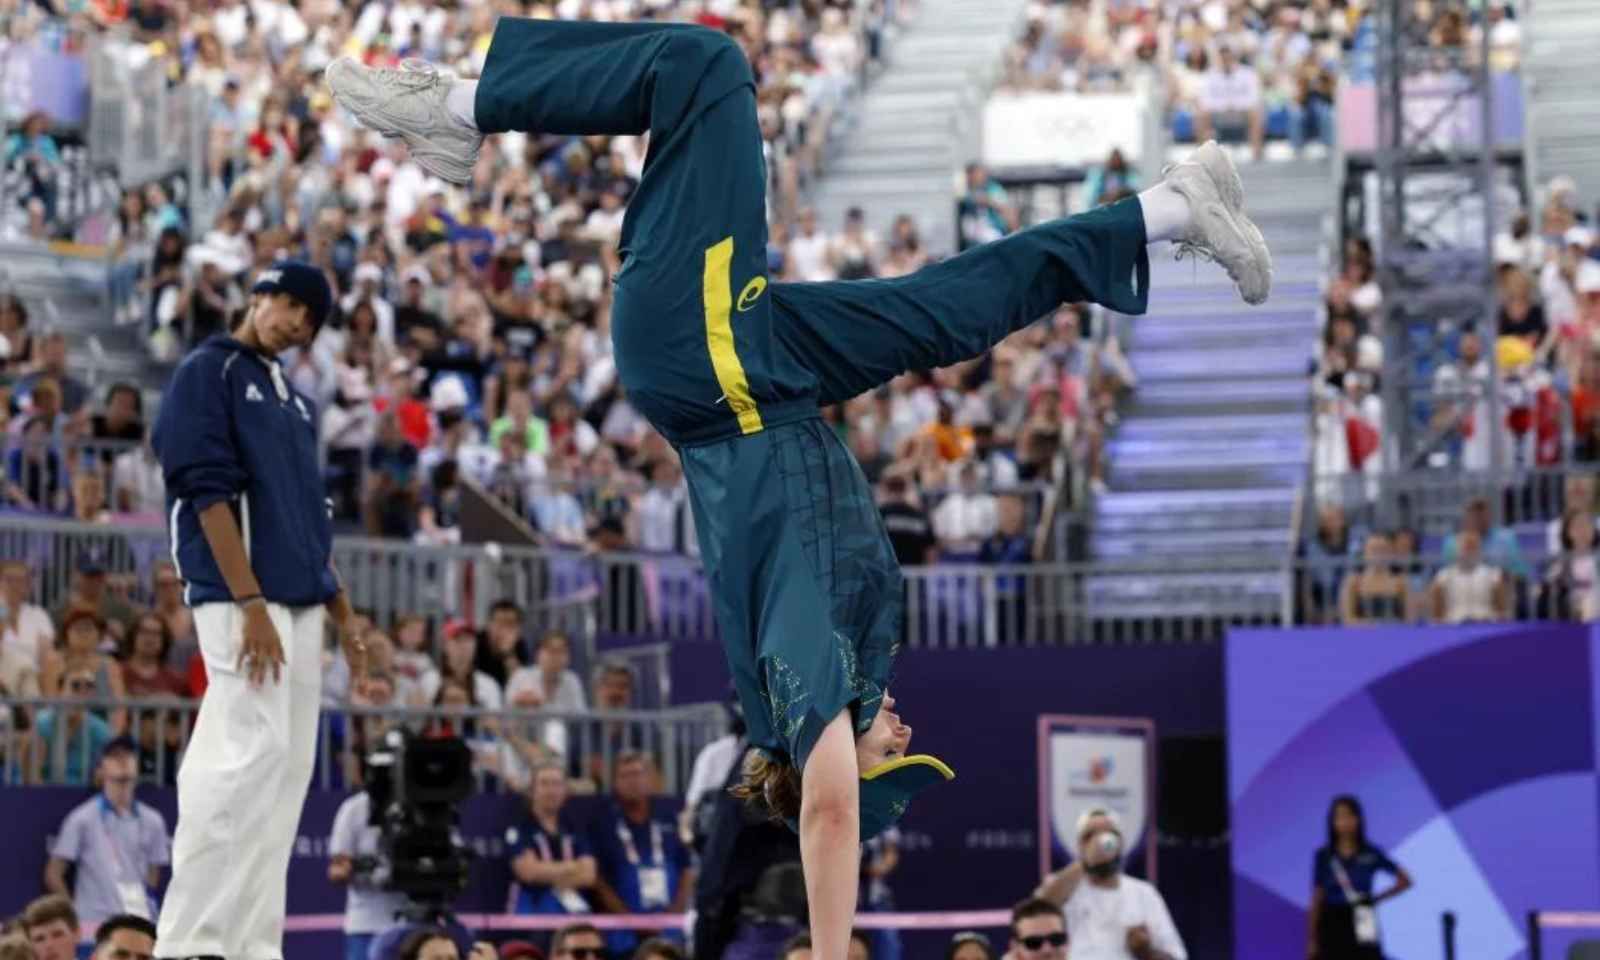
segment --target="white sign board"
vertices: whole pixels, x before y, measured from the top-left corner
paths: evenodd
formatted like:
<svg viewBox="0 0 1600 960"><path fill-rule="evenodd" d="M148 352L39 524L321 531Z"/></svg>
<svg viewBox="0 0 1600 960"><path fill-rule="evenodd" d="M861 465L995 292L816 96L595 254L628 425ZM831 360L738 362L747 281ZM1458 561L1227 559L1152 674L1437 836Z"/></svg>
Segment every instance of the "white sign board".
<svg viewBox="0 0 1600 960"><path fill-rule="evenodd" d="M1084 94L1054 92L995 94L984 107L983 160L991 168L1046 166L1084 166L1103 163L1112 148L1120 148L1131 165L1137 162L1143 146L1144 99L1132 93Z"/></svg>
<svg viewBox="0 0 1600 960"><path fill-rule="evenodd" d="M1070 864L1076 853L1075 826L1084 811L1098 808L1113 811L1120 821L1131 869L1149 879L1154 879L1154 849L1152 843L1154 820L1153 724L1147 719L1045 715L1039 719L1041 809L1040 854L1043 874Z"/></svg>

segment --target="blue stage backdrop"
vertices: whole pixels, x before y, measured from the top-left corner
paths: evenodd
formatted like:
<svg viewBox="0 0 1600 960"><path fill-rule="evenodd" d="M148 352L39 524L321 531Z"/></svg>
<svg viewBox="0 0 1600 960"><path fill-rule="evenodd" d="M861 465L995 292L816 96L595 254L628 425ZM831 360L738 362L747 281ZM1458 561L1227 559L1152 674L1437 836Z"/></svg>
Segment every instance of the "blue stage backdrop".
<svg viewBox="0 0 1600 960"><path fill-rule="evenodd" d="M1303 957L1313 851L1324 842L1326 806L1337 793L1355 793L1366 806L1369 838L1409 871L1418 886L1379 908L1386 955L1405 958L1441 957L1440 915L1455 911L1462 956L1492 960L1526 957L1525 916L1530 909L1594 909L1600 905L1600 791L1596 791L1600 632L1585 625L1513 625L1453 628L1245 630L1231 632L1226 647L1229 770L1232 817L1236 957Z"/></svg>
<svg viewBox="0 0 1600 960"><path fill-rule="evenodd" d="M920 798L903 823L907 843L893 885L898 910L960 910L1005 907L1027 894L1039 880L1038 718L1059 713L1149 716L1162 737L1216 737L1222 729L1222 654L1216 645L942 651L908 651L901 656L893 689L915 734L915 749L938 753L954 766L958 779ZM1160 850L1160 884L1195 960L1217 960L1228 955L1225 853L1181 845ZM39 892L47 837L87 791L62 788L0 789L0 823L7 823L7 868L0 871L0 915L13 913ZM485 856L474 871L472 888L459 905L466 912L503 910L510 876L504 858L504 830L522 811L519 799L501 796L473 798L462 812L463 834ZM342 794L313 791L301 821L299 844L290 866L289 910L295 914L340 912L344 893L326 882L326 838ZM727 693L726 666L716 643L684 641L672 652L673 696L678 703L718 698ZM312 959L337 956L337 938L303 937L294 956ZM948 933L908 936L908 957L938 956ZM171 791L141 788L140 795L174 823L175 801ZM595 801L575 798L580 807Z"/></svg>

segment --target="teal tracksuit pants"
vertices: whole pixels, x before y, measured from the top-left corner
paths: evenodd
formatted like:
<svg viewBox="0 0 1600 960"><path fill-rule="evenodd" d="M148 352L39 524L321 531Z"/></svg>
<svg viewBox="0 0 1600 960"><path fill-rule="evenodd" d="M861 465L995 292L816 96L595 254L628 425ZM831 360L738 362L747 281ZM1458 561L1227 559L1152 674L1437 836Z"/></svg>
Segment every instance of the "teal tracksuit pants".
<svg viewBox="0 0 1600 960"><path fill-rule="evenodd" d="M496 29L474 104L479 129L579 135L649 133L643 177L625 215L612 315L616 365L631 402L680 452L723 641L754 744L801 767L823 726L847 708L860 730L870 724L890 675L901 612L900 576L869 487L849 453L818 417L818 407L854 397L908 370L937 368L973 357L1065 302L1094 301L1133 315L1145 310L1149 273L1142 213L1136 199L1031 228L901 278L801 284L770 282L766 275L765 166L751 67L739 45L725 34L694 26L652 23L614 24L504 18Z"/></svg>

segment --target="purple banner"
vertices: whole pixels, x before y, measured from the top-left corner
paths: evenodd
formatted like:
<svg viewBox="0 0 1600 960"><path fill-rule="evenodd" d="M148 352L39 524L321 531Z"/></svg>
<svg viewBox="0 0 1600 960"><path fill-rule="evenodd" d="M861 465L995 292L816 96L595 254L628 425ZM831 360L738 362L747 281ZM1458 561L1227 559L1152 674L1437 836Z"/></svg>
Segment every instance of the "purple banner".
<svg viewBox="0 0 1600 960"><path fill-rule="evenodd" d="M1597 632L1584 625L1512 625L1459 628L1244 630L1231 632L1227 644L1228 734L1237 956L1303 956L1313 851L1325 842L1325 815L1332 796L1353 792L1366 806L1368 838L1413 875L1417 888L1379 908L1386 954L1402 957L1439 956L1442 913L1455 912L1465 956L1512 959L1527 956L1525 917L1533 909L1594 909L1600 902L1600 792L1597 788Z"/></svg>

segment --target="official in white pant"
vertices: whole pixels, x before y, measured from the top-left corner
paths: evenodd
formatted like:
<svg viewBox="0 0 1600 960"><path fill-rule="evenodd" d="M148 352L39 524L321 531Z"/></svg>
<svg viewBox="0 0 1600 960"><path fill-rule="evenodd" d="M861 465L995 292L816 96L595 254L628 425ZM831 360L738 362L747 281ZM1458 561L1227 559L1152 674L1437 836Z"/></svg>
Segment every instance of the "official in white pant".
<svg viewBox="0 0 1600 960"><path fill-rule="evenodd" d="M173 846L174 875L160 919L158 941L163 957L215 956L245 960L274 960L283 956L281 943L286 906L287 867L313 770L321 685L321 665L325 612L321 606L294 609L271 603L265 606L283 646L282 681L253 684L240 666L246 613L234 603L208 603L194 609L194 623L210 681L178 777L179 818Z"/></svg>
<svg viewBox="0 0 1600 960"><path fill-rule="evenodd" d="M193 616L209 682L178 776L178 817L173 846L173 874L158 923L157 957L178 959L282 960L287 868L314 762L321 681L321 653L328 614L339 624L354 683L360 685L365 651L331 562L332 530L319 467L316 406L289 385L276 356L282 349L310 345L329 310L331 291L320 271L302 263L280 262L258 276L250 310L231 336L212 338L192 352L173 374L152 438L166 478L173 557Z"/></svg>

